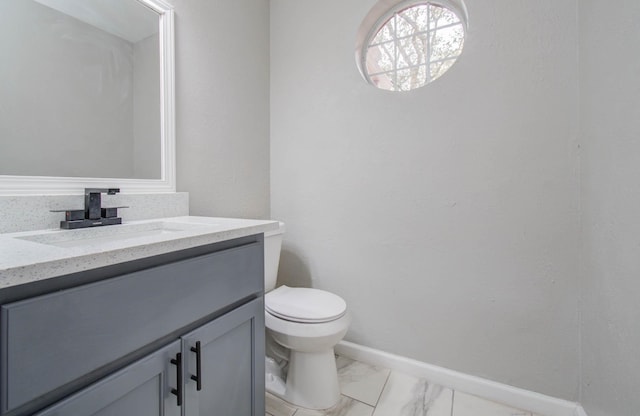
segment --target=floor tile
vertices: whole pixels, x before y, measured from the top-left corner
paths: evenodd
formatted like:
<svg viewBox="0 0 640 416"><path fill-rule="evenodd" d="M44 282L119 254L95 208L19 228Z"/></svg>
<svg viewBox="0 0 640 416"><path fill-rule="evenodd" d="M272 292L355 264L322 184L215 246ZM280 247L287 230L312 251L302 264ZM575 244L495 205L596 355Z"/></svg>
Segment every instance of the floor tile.
<svg viewBox="0 0 640 416"><path fill-rule="evenodd" d="M453 391L428 382L424 379L422 379L401 373L391 371L390 375L381 396L377 406L374 411L373 416L451 416Z"/></svg>
<svg viewBox="0 0 640 416"><path fill-rule="evenodd" d="M370 365L339 356L336 361L341 392L345 395L372 406L376 405L391 370L384 368Z"/></svg>
<svg viewBox="0 0 640 416"><path fill-rule="evenodd" d="M474 396L456 391L454 394L453 405L453 411L452 416L532 416L531 412L510 407Z"/></svg>
<svg viewBox="0 0 640 416"><path fill-rule="evenodd" d="M266 413L275 416L293 416L296 411L295 407L281 399L269 393L266 393L266 402L265 400Z"/></svg>
<svg viewBox="0 0 640 416"><path fill-rule="evenodd" d="M335 407L324 411L320 411L305 409L298 409L294 416L372 416L374 408L351 398L342 395L340 401Z"/></svg>

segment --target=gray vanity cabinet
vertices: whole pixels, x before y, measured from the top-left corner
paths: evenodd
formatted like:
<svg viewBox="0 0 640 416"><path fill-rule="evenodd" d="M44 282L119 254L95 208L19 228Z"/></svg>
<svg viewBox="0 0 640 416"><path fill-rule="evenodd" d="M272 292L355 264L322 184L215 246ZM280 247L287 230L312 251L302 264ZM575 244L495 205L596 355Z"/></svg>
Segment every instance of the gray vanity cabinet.
<svg viewBox="0 0 640 416"><path fill-rule="evenodd" d="M184 416L220 415L239 416L250 416L261 415L264 408L263 379L264 345L260 334L264 319L262 299L256 299L195 330L176 341L93 385L48 408L35 416L180 416L184 406ZM257 338L262 341L256 345ZM179 378L178 371L182 371Z"/></svg>
<svg viewBox="0 0 640 416"><path fill-rule="evenodd" d="M169 345L108 377L37 414L36 416L104 416L181 416L180 409L176 404L176 397L171 394L172 386L176 385L177 377L175 367L170 360L180 352L181 344L178 340Z"/></svg>
<svg viewBox="0 0 640 416"><path fill-rule="evenodd" d="M0 416L24 416L39 413L43 416L137 415L194 416L214 415L229 416L261 416L264 412L264 279L263 236L259 234L121 265L95 272L101 277L90 283L49 290L37 296L18 296L10 302L0 300ZM92 270L70 280L91 278Z"/></svg>

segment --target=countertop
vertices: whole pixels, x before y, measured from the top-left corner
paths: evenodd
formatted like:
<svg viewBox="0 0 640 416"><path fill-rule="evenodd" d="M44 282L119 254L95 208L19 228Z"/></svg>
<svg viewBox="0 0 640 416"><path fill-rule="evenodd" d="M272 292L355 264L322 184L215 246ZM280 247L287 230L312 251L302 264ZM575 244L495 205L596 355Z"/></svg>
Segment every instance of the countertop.
<svg viewBox="0 0 640 416"><path fill-rule="evenodd" d="M153 256L278 229L278 221L273 221L207 217L185 216L139 221L132 221L118 225L72 230L47 230L0 234L0 289L25 284L78 272Z"/></svg>

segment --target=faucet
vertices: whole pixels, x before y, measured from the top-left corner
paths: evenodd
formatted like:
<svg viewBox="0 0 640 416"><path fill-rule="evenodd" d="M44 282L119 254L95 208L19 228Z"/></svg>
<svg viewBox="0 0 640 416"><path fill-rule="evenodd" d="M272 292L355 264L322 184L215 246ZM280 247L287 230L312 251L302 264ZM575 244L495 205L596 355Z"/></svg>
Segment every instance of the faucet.
<svg viewBox="0 0 640 416"><path fill-rule="evenodd" d="M117 209L122 208L128 208L126 206L103 208L101 204L101 194L114 195L120 192L120 188L85 188L84 193L84 210L50 210L53 212L65 212L65 220L60 222L61 229L73 229L109 225L121 224L122 220L118 215Z"/></svg>
<svg viewBox="0 0 640 416"><path fill-rule="evenodd" d="M101 194L105 193L109 195L114 195L120 192L120 188L85 188L84 192L85 198L84 210L85 214L85 219L98 220L102 218Z"/></svg>

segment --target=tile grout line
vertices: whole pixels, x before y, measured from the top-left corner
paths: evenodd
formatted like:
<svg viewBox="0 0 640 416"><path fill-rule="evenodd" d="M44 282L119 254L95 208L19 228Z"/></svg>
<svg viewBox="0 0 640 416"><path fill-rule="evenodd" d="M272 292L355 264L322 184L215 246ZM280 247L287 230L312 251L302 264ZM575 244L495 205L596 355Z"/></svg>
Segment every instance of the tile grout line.
<svg viewBox="0 0 640 416"><path fill-rule="evenodd" d="M343 393L341 393L341 396L357 402L372 408L375 409L376 406L374 406L361 400L357 399Z"/></svg>
<svg viewBox="0 0 640 416"><path fill-rule="evenodd" d="M453 416L454 414L454 403L456 390L453 390L452 388L452 398L451 407L450 416Z"/></svg>
<svg viewBox="0 0 640 416"><path fill-rule="evenodd" d="M375 404L373 407L374 407L374 413L380 401L382 395L388 384L392 371L393 370L389 369L389 374L388 374L384 384L383 385L382 389L381 389Z"/></svg>

